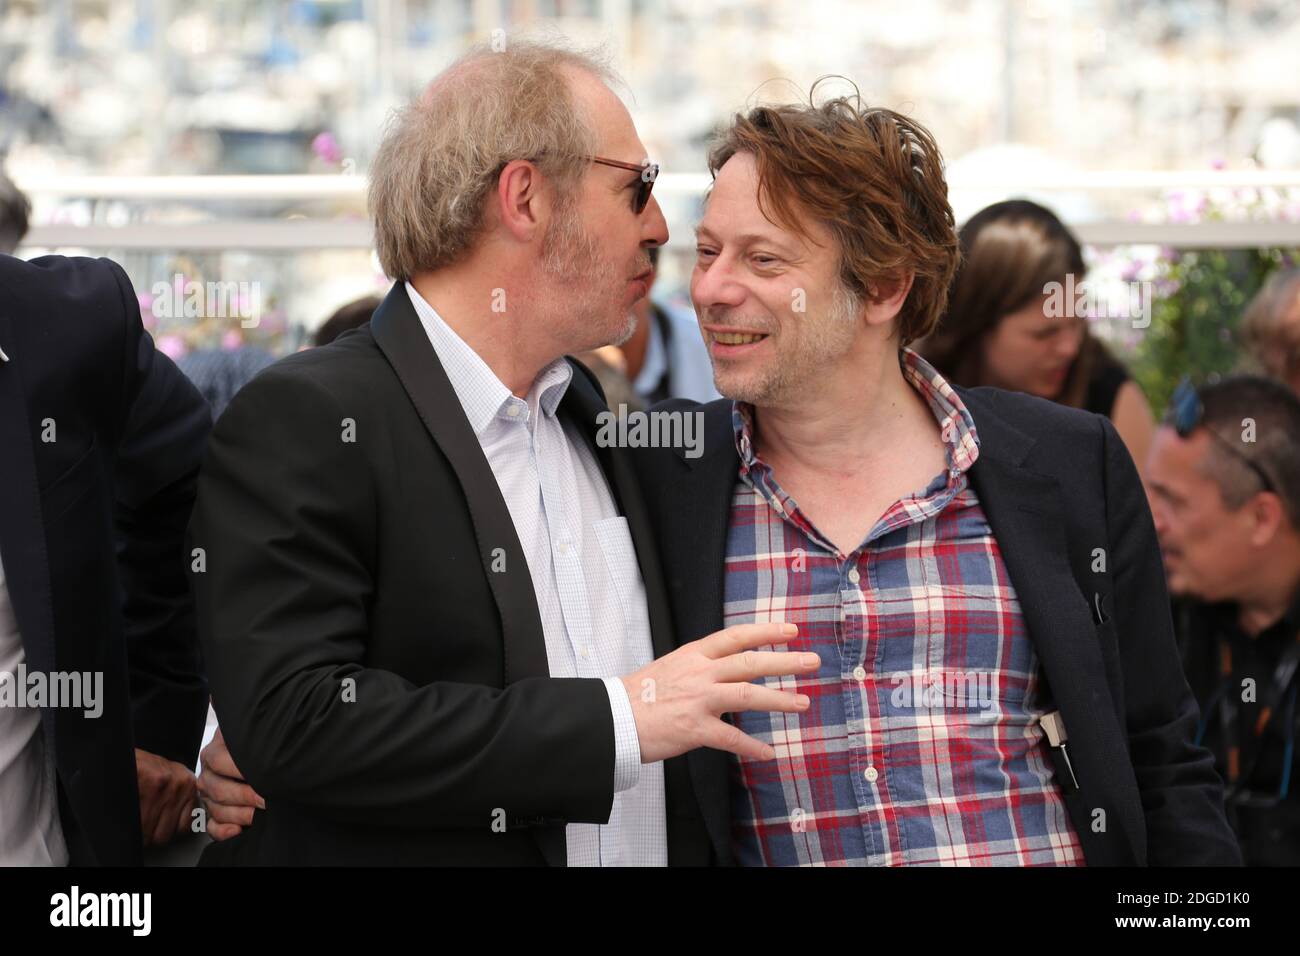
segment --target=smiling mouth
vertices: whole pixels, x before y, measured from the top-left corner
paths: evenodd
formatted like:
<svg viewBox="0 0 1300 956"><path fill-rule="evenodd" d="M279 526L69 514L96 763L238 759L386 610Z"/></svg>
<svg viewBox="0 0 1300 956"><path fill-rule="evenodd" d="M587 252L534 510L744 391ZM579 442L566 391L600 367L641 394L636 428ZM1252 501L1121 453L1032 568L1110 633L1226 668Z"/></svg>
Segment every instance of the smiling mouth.
<svg viewBox="0 0 1300 956"><path fill-rule="evenodd" d="M734 333L714 332L713 337L714 341L723 345L741 345L754 343L766 338L767 334Z"/></svg>

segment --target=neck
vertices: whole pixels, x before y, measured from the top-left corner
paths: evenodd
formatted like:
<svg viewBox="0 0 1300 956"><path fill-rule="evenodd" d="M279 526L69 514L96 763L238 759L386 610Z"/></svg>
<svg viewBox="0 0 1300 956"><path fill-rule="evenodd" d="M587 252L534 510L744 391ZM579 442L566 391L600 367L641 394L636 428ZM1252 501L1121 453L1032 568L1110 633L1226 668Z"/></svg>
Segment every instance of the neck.
<svg viewBox="0 0 1300 956"><path fill-rule="evenodd" d="M921 429L939 430L930 410L902 373L896 340L889 339L876 349L855 349L833 368L818 376L816 387L805 389L796 401L755 409L756 448L775 468L777 460L826 472L828 466L848 476L885 458L891 449L899 447L898 436Z"/></svg>
<svg viewBox="0 0 1300 956"><path fill-rule="evenodd" d="M1287 612L1300 595L1300 556L1292 554L1289 559L1261 561L1254 575L1257 586L1252 594L1242 597L1238 602L1238 624L1252 639L1279 621Z"/></svg>
<svg viewBox="0 0 1300 956"><path fill-rule="evenodd" d="M542 323L524 323L520 318L533 302L526 292L529 283L522 281L507 281L502 277L514 274L512 270L499 268L486 275L471 261L417 276L410 281L416 290L454 332L485 362L500 381L517 397L525 397L541 370L563 355L563 349L552 346L548 338L537 334Z"/></svg>

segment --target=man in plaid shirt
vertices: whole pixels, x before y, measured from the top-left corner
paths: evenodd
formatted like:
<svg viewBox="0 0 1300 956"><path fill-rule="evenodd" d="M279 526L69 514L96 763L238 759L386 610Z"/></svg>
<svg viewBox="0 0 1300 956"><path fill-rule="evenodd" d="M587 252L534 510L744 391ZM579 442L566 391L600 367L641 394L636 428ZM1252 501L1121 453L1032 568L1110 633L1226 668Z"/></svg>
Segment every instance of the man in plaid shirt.
<svg viewBox="0 0 1300 956"><path fill-rule="evenodd" d="M1192 743L1198 712L1179 668L1152 521L1134 466L1110 423L1098 416L997 389L956 389L906 346L936 327L959 256L939 153L928 132L906 117L846 97L811 106L760 108L736 117L709 155L714 182L700 226L691 292L723 400L704 405L672 400L655 410L701 415L704 449L640 449L640 469L661 544L679 643L732 624L781 619L799 625L798 645L821 655L818 673L765 681L812 698L807 712L738 715L736 728L776 749L771 761L697 749L687 760L720 859L751 865L1072 865L1240 863L1210 756Z"/></svg>

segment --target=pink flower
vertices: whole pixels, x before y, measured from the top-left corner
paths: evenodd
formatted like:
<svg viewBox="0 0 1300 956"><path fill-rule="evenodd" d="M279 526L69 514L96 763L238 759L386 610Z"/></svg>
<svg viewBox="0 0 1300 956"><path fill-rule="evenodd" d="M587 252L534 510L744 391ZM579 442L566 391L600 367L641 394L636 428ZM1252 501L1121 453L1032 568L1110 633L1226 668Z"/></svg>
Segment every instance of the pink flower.
<svg viewBox="0 0 1300 956"><path fill-rule="evenodd" d="M313 153L326 162L333 164L339 163L343 157L342 150L333 134L327 131L319 134L312 140L311 147Z"/></svg>

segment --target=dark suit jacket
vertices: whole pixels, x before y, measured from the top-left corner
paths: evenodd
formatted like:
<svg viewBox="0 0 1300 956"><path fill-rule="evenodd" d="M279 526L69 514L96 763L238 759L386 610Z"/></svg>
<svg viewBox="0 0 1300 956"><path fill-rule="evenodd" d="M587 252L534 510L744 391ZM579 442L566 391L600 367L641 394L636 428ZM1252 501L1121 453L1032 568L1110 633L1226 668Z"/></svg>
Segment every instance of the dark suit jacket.
<svg viewBox="0 0 1300 956"><path fill-rule="evenodd" d="M612 807L615 746L609 697L598 679L551 679L531 576L498 484L400 282L366 327L277 363L240 391L216 426L202 473L190 535L193 546L206 548L207 570L193 577L215 705L233 759L268 805L239 838L209 848L204 863L349 864L565 864L565 822L605 823ZM595 447L595 416L605 405L593 378L578 364L558 414L581 422L629 526L644 579L655 654L662 655L674 644L665 591L643 502L626 454ZM681 758L665 765L670 863L708 863L711 846Z"/></svg>
<svg viewBox="0 0 1300 956"><path fill-rule="evenodd" d="M0 255L0 347L11 359L0 364L0 550L29 670L103 672L104 712L94 720L68 708L42 711L42 729L56 756L62 822L73 864L131 864L140 862L142 841L133 746L193 767L207 709L182 548L200 457L211 424L207 405L170 360L156 351L141 323L139 306L126 275L112 261L45 257L28 262ZM43 441L52 422L54 441Z"/></svg>
<svg viewBox="0 0 1300 956"><path fill-rule="evenodd" d="M1130 457L1110 422L1103 418L1016 393L982 388L957 390L974 418L981 449L970 475L1017 591L1029 632L1069 734L1068 750L1081 789L1064 797L1089 865L1160 864L1240 864L1240 853L1225 818L1220 781L1208 752L1192 745L1198 712L1183 676L1175 646L1161 560L1144 492ZM677 637L685 643L721 628L725 545L731 501L739 464L733 437L729 400L698 404L671 399L656 410L704 411L704 454L693 460L681 449L638 449L637 463L664 560ZM699 749L687 755L691 774L720 861L733 861L730 844L729 754ZM1094 549L1105 549L1105 568L1094 572ZM1105 831L1094 830L1095 809L1104 810Z"/></svg>

